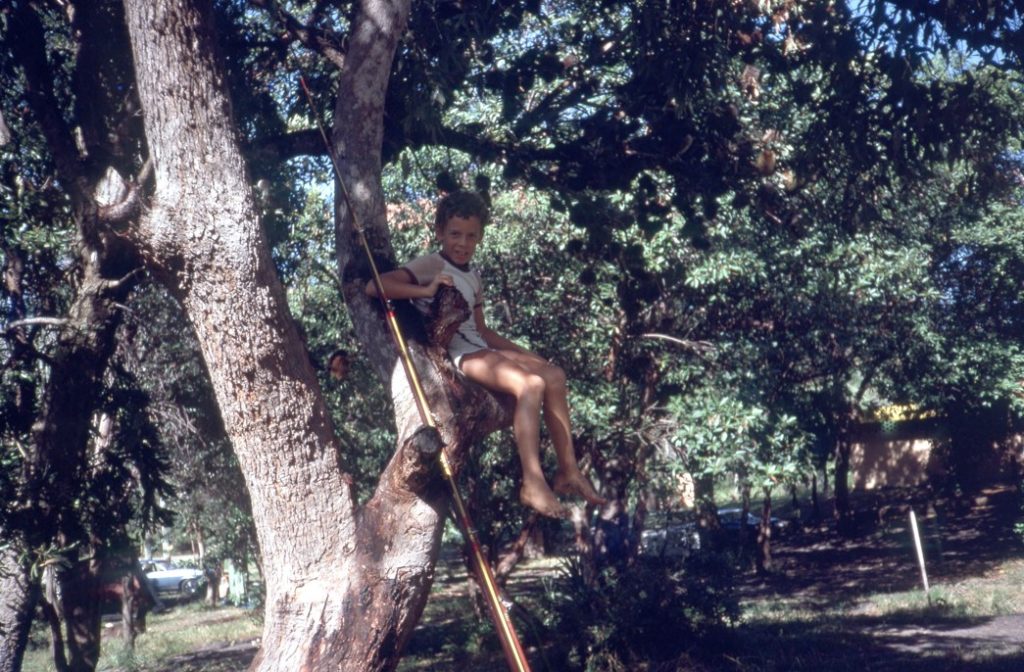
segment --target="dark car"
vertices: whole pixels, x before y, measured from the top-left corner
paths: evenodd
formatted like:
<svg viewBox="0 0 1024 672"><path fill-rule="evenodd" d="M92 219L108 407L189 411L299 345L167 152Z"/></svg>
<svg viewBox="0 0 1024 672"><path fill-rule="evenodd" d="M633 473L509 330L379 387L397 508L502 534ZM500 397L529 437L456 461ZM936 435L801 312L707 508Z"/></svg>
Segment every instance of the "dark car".
<svg viewBox="0 0 1024 672"><path fill-rule="evenodd" d="M728 531L740 531L742 515L742 509L737 507L718 508L718 517L721 528ZM788 522L772 516L770 520L772 536L776 537L784 535L788 528ZM745 523L747 531L752 532L759 531L762 518L748 511Z"/></svg>
<svg viewBox="0 0 1024 672"><path fill-rule="evenodd" d="M701 543L697 523L689 516L668 512L664 513L653 513L649 515L640 539L640 555L651 557L682 558L700 549Z"/></svg>

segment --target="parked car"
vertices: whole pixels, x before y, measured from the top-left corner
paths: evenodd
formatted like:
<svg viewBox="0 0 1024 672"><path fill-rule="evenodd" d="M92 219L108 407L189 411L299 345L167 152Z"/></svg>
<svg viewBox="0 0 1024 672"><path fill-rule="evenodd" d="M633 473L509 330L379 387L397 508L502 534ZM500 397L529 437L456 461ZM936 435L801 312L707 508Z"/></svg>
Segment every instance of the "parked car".
<svg viewBox="0 0 1024 672"><path fill-rule="evenodd" d="M199 569L175 566L171 561L150 559L142 561L142 568L153 589L158 593L175 593L184 597L193 597L199 592L200 588L205 582L205 573Z"/></svg>
<svg viewBox="0 0 1024 672"><path fill-rule="evenodd" d="M677 515L652 513L648 518L640 539L640 555L655 557L680 558L688 556L691 552L699 550L701 545L697 523L688 517L681 517Z"/></svg>
<svg viewBox="0 0 1024 672"><path fill-rule="evenodd" d="M742 514L742 509L737 507L718 508L718 516L721 529L739 532L740 529ZM788 531L789 523L772 516L770 520L773 537L779 537L783 535ZM745 524L748 531L755 532L760 529L761 521L760 516L748 511Z"/></svg>

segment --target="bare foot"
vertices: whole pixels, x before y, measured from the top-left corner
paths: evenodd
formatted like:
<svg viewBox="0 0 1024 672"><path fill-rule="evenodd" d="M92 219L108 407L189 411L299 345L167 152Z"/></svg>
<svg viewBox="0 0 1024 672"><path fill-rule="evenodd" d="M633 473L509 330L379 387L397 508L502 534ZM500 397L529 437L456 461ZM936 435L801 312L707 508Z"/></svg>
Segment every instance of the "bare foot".
<svg viewBox="0 0 1024 672"><path fill-rule="evenodd" d="M591 505L600 506L607 504L609 500L599 495L591 483L581 472L577 471L574 475L570 475L556 474L554 481L554 491L559 494L565 495L576 496L581 498Z"/></svg>
<svg viewBox="0 0 1024 672"><path fill-rule="evenodd" d="M564 518L568 517L568 512L555 496L546 483L538 484L532 484L524 483L520 491L520 500L522 504L531 508L543 515L555 518Z"/></svg>

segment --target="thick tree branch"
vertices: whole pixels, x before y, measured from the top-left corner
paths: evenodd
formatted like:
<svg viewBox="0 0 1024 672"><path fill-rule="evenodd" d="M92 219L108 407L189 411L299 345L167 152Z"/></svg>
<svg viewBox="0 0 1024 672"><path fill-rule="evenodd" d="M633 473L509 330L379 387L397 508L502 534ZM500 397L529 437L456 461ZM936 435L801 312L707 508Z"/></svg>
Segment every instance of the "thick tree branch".
<svg viewBox="0 0 1024 672"><path fill-rule="evenodd" d="M623 154L620 147L595 148L582 142L566 143L555 148L539 147L528 142L503 142L480 136L479 129L444 128L438 137L425 132L406 138L410 146L428 146L441 144L445 147L460 150L480 159L505 164L507 174L525 179L539 188L568 192L579 191L586 188L603 189L628 188L633 178L644 170L664 167L673 157L654 154Z"/></svg>
<svg viewBox="0 0 1024 672"><path fill-rule="evenodd" d="M397 46L407 27L410 8L410 0L364 0L352 26L348 67L341 70L331 126L331 141L340 173L337 177L350 191L351 203L336 197L336 252L343 293L360 340L364 345L368 359L382 378L387 381L395 354L375 309L362 291L369 274L355 227L356 222L368 238L370 247L380 260L390 262L395 258L388 239L385 200L381 180L386 94Z"/></svg>
<svg viewBox="0 0 1024 672"><path fill-rule="evenodd" d="M572 109L581 103L587 92L579 83L583 70L577 66L572 71L569 76L554 87L535 105L526 111L514 125L514 134L520 137L532 130L542 121L555 118L566 109Z"/></svg>
<svg viewBox="0 0 1024 672"><path fill-rule="evenodd" d="M53 89L54 75L50 67L45 51L46 39L40 19L29 3L18 3L14 10L10 28L10 34L17 34L19 38L10 41L12 52L24 70L26 83L26 97L33 112L38 120L60 174L69 180L67 186L73 202L82 204L87 198L87 183L81 158L75 146L73 135L60 111L60 107Z"/></svg>
<svg viewBox="0 0 1024 672"><path fill-rule="evenodd" d="M134 219L141 213L143 204L143 186L153 174L153 164L152 159L147 159L137 179L127 184L124 197L118 202L107 205L100 205L97 215L98 222L109 227L124 224Z"/></svg>
<svg viewBox="0 0 1024 672"><path fill-rule="evenodd" d="M290 133L257 139L246 148L245 152L251 165L265 161L271 164L299 156L325 156L327 151L322 138L316 129L308 129Z"/></svg>
<svg viewBox="0 0 1024 672"><path fill-rule="evenodd" d="M540 515L533 511L527 519L513 544L501 553L495 571L495 577L499 585L504 586L512 572L524 556L530 539L536 530L540 520Z"/></svg>
<svg viewBox="0 0 1024 672"><path fill-rule="evenodd" d="M400 469L390 470L386 473L392 481L391 488L397 487L408 490L422 496L427 496L428 487L437 484L437 471L436 467L440 452L443 448L443 440L436 428L422 426L406 440L401 448L402 456Z"/></svg>

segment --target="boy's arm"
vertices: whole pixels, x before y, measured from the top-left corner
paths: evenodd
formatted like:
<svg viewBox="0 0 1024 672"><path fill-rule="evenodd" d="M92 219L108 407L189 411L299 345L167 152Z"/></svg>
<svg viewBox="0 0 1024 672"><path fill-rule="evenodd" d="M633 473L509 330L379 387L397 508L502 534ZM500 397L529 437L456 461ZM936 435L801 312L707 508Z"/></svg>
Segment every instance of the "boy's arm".
<svg viewBox="0 0 1024 672"><path fill-rule="evenodd" d="M452 276L445 274L437 274L428 285L420 285L407 269L398 269L381 275L381 282L388 299L404 299L429 298L435 295L439 286L443 284L452 286L453 282ZM372 279L367 282L364 289L365 293L372 297L378 296L377 287Z"/></svg>
<svg viewBox="0 0 1024 672"><path fill-rule="evenodd" d="M484 340L488 347L497 350L509 350L521 352L527 354L535 354L530 351L522 347L492 330L486 325L484 316L482 306L477 306L474 310L474 318L478 332Z"/></svg>

